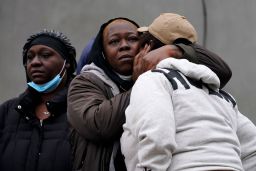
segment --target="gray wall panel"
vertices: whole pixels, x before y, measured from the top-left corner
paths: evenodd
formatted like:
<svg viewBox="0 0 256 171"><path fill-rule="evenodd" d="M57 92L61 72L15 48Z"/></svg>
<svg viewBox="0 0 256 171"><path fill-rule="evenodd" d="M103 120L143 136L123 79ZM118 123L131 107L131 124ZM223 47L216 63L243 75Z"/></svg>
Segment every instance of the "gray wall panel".
<svg viewBox="0 0 256 171"><path fill-rule="evenodd" d="M44 28L51 28L60 30L67 34L77 49L78 58L83 48L88 40L97 33L99 26L108 19L113 17L122 16L133 19L141 25L147 25L157 16L162 12L176 12L186 16L196 28L199 34L199 43L203 43L204 21L202 6L202 0L133 0L108 0L104 1L100 0L46 0L42 1L38 0L0 0L0 19L1 23L0 32L0 72L1 76L0 91L0 103L10 98L18 95L26 86L24 70L21 57L22 47L26 39L30 34L35 32ZM256 107L255 103L256 99L256 94L253 90L256 84L256 70L254 66L256 62L255 54L256 48L256 34L254 34L256 27L255 9L256 5L256 1L252 0L214 0L216 1L205 0L207 9L207 21L208 25L206 46L224 58L230 66L233 72L233 76L225 89L232 93L238 102L239 109L256 123Z"/></svg>

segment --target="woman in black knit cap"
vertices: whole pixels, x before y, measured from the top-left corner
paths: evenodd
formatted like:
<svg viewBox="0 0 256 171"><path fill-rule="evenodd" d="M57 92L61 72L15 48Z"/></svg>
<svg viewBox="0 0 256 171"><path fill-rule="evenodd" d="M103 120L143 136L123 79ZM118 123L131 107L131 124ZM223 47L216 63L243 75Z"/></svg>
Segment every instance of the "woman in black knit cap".
<svg viewBox="0 0 256 171"><path fill-rule="evenodd" d="M76 68L76 62L75 58L76 54L75 48L71 44L68 38L62 33L52 30L44 30L30 36L27 40L23 48L23 63L26 72L28 88L18 97L8 100L0 106L0 171L68 171L72 170L70 145L68 136L69 134L69 126L66 115L67 101L66 102L67 90L70 82L73 77L73 73Z"/></svg>

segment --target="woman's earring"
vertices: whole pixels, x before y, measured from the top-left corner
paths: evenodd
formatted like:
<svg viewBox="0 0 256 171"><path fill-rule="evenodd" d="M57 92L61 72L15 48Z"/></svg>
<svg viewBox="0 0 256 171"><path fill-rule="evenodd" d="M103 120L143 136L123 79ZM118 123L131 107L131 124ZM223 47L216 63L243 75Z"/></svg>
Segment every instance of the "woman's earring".
<svg viewBox="0 0 256 171"><path fill-rule="evenodd" d="M102 55L104 59L106 59L104 53L102 51Z"/></svg>
<svg viewBox="0 0 256 171"><path fill-rule="evenodd" d="M70 63L66 63L65 66L65 68L70 68Z"/></svg>

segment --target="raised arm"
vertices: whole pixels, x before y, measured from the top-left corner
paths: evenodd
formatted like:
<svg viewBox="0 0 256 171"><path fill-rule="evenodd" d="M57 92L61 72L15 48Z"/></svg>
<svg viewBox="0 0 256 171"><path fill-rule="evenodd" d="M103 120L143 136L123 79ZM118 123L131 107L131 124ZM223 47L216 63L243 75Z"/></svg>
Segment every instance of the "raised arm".
<svg viewBox="0 0 256 171"><path fill-rule="evenodd" d="M179 58L183 58L187 59L191 62L205 65L206 66L211 69L214 73L216 73L220 80L220 88L223 88L227 83L230 79L232 75L232 72L228 65L222 60L219 56L203 47L197 44L186 45L184 44L177 44L173 45L166 45L157 49L150 51L150 47L146 45L135 58L134 63L134 68L133 79L136 80L139 75L148 70L154 69L157 64L162 60L169 57Z"/></svg>
<svg viewBox="0 0 256 171"><path fill-rule="evenodd" d="M179 46L183 51L183 58L187 59L192 62L205 65L206 66L212 70L218 76L220 80L220 88L223 88L227 83L230 79L232 75L232 72L230 68L224 60L216 54L212 52L198 44L185 45L183 44L177 44L178 48Z"/></svg>
<svg viewBox="0 0 256 171"><path fill-rule="evenodd" d="M113 97L112 92L108 89L110 88L96 76L88 73L77 76L72 82L69 89L68 98L68 119L70 123L83 138L96 142L108 141L112 141L120 137L122 132L122 125L125 120L125 110L129 103L130 91L119 94Z"/></svg>

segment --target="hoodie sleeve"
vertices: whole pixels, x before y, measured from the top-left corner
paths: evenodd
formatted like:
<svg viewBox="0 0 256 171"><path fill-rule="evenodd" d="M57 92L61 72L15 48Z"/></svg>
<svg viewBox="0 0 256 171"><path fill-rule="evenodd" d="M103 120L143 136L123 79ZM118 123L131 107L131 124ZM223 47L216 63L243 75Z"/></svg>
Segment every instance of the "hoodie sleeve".
<svg viewBox="0 0 256 171"><path fill-rule="evenodd" d="M238 121L237 134L240 142L241 148L241 158L244 170L249 171L255 171L256 169L256 126L246 117L240 113L238 113Z"/></svg>
<svg viewBox="0 0 256 171"><path fill-rule="evenodd" d="M175 135L175 123L173 110L171 98L171 94L172 89L170 84L163 74L159 73L155 73L148 71L140 76L133 87L131 95L130 104L126 111L126 123L130 124L130 129L132 133L137 140L138 144L138 157L137 170L141 170L146 169L154 171L165 171L169 166L171 162L172 157L172 153L176 146Z"/></svg>

